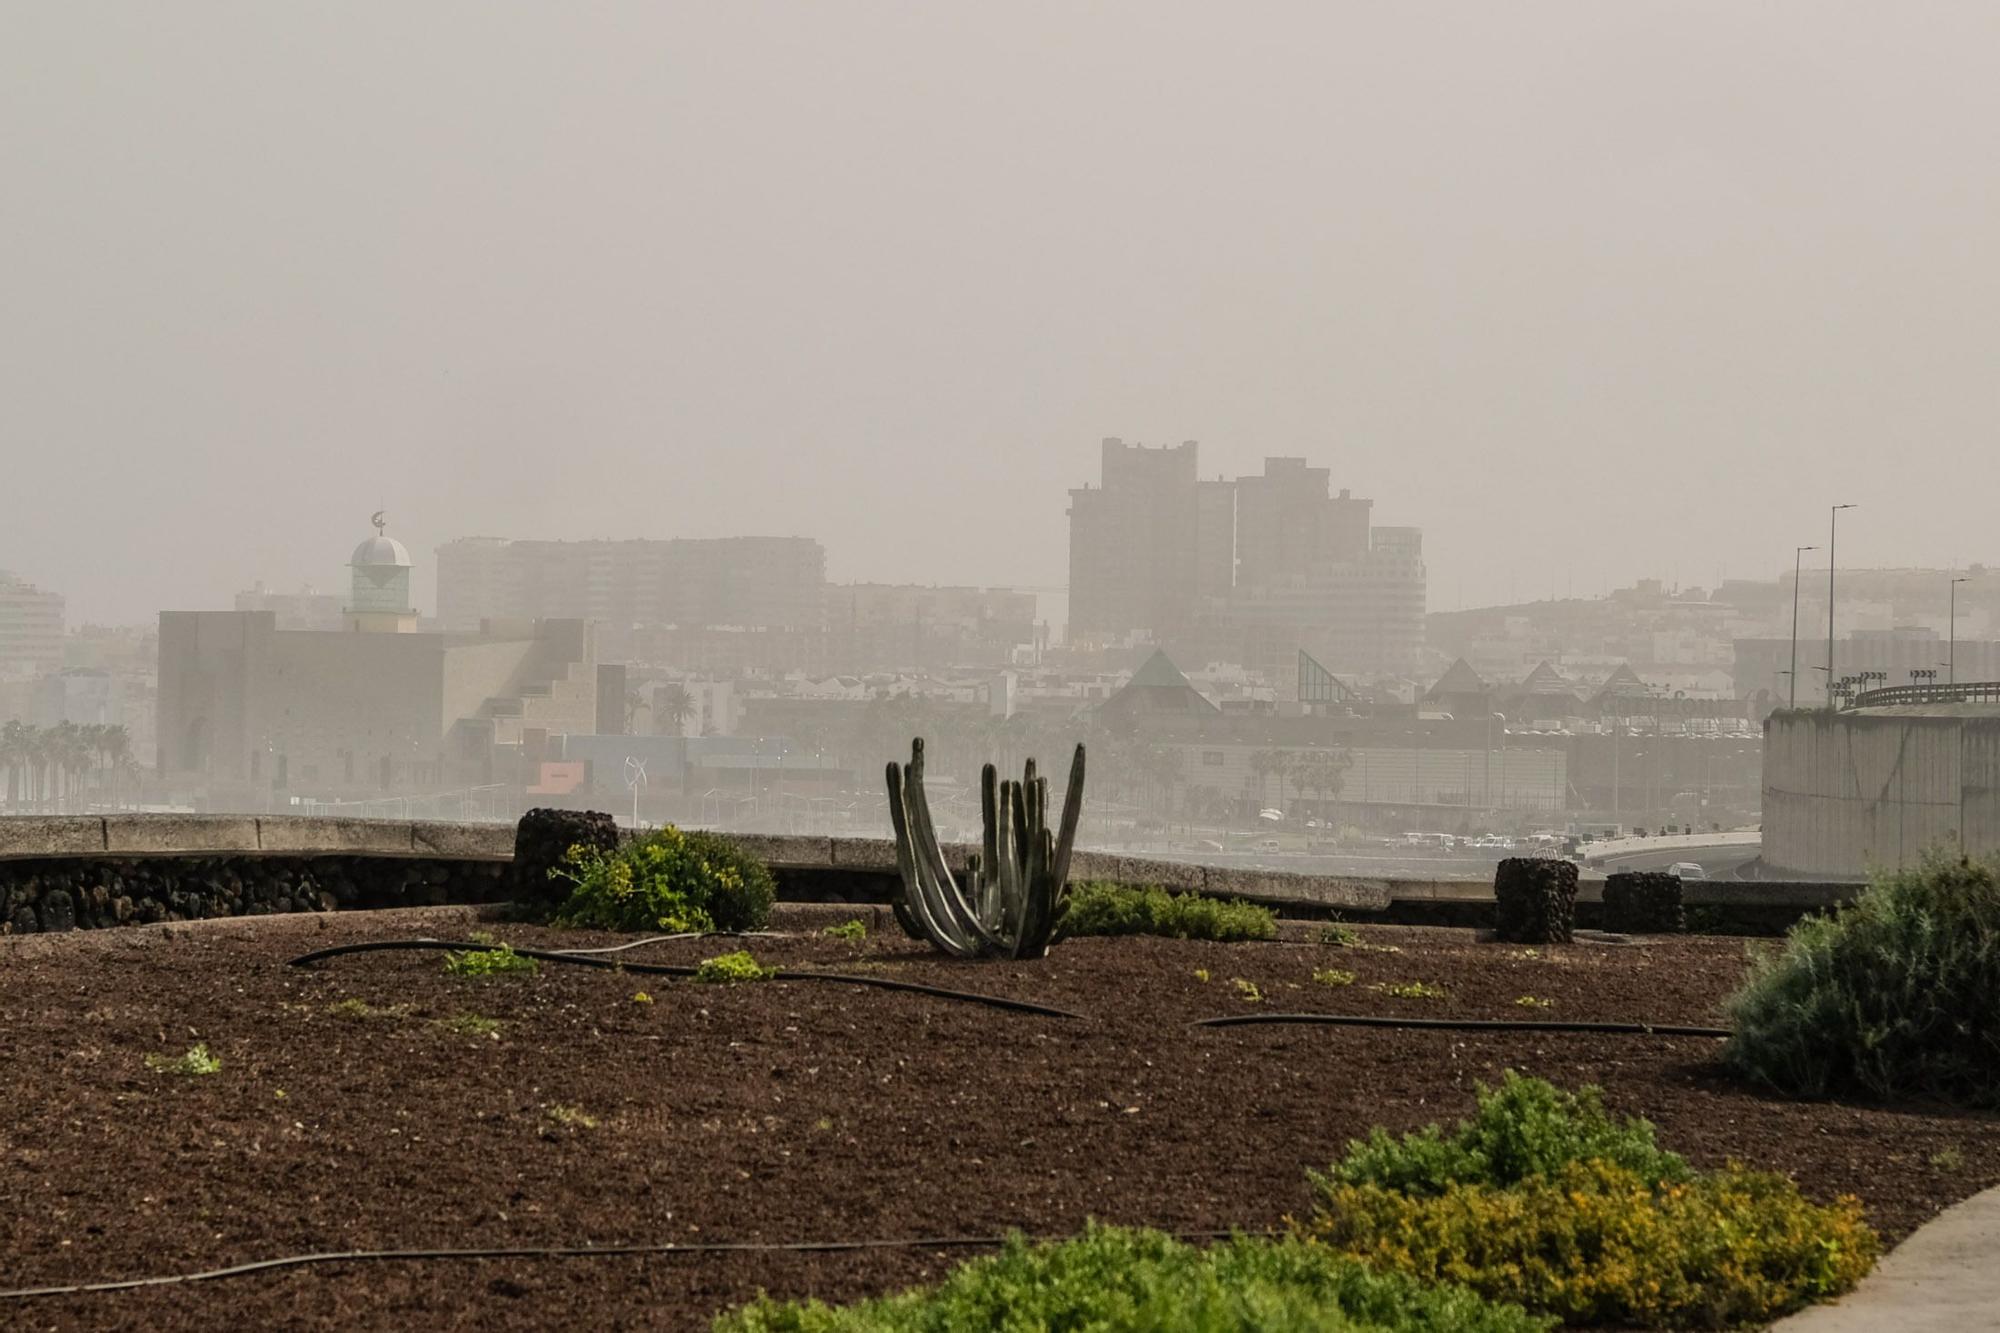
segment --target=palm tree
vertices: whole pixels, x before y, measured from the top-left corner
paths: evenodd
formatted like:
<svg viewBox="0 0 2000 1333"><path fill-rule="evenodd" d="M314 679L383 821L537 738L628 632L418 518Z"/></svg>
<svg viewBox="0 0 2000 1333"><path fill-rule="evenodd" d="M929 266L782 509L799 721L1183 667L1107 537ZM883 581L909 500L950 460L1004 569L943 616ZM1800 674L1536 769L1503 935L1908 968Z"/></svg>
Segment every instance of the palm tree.
<svg viewBox="0 0 2000 1333"><path fill-rule="evenodd" d="M129 765L131 753L131 739L128 729L122 724L110 724L105 727L103 737L104 746L112 779L112 804L116 805L118 796L117 776L120 771Z"/></svg>
<svg viewBox="0 0 2000 1333"><path fill-rule="evenodd" d="M1249 761L1251 769L1259 777L1259 797L1261 801L1266 795L1266 779L1274 774L1279 780L1279 810L1284 808L1285 781L1295 770L1297 759L1291 752L1278 749L1270 749L1254 752Z"/></svg>
<svg viewBox="0 0 2000 1333"><path fill-rule="evenodd" d="M1345 775L1353 763L1352 756L1342 749L1318 749L1301 756L1295 779L1301 788L1315 794L1322 805L1329 798L1337 798L1344 785Z"/></svg>
<svg viewBox="0 0 2000 1333"><path fill-rule="evenodd" d="M19 804L21 780L28 758L35 729L18 720L10 720L0 727L0 769L4 769L6 788L6 809L17 809Z"/></svg>
<svg viewBox="0 0 2000 1333"><path fill-rule="evenodd" d="M682 683L674 682L656 689L654 705L655 727L661 719L671 722L671 734L677 736L685 734L686 722L697 712L698 706L693 694Z"/></svg>

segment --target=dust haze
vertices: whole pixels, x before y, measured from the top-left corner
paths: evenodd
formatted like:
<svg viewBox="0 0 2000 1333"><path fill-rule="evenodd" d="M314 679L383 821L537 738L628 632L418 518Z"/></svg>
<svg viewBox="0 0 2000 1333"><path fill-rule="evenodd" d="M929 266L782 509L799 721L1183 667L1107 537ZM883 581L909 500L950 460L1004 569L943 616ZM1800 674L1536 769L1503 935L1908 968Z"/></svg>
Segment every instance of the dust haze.
<svg viewBox="0 0 2000 1333"><path fill-rule="evenodd" d="M2000 14L1983 3L1894 8L1822 4L1252 5L291 5L9 6L0 18L0 427L7 485L0 567L67 594L72 622L145 623L161 608L222 606L243 586L339 588L358 523L385 504L416 556L418 604L433 605L432 547L455 538L813 536L837 580L1060 586L1066 578L1065 490L1093 479L1097 438L1202 442L1204 473L1252 473L1267 455L1304 455L1376 504L1377 521L1424 528L1432 609L1777 573L1835 500L1867 500L1842 539L1856 564L1954 566L1981 559L1995 481L1999 92L1989 74Z"/></svg>

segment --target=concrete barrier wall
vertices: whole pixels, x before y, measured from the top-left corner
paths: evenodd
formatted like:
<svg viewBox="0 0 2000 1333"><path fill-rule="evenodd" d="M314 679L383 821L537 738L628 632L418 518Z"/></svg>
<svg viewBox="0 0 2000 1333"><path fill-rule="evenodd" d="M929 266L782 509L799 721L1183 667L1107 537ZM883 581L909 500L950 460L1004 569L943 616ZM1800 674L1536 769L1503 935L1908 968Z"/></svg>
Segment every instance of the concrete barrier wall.
<svg viewBox="0 0 2000 1333"><path fill-rule="evenodd" d="M333 854L483 860L512 860L514 833L513 825L286 816L135 814L100 816L0 816L0 861L63 856L177 856Z"/></svg>
<svg viewBox="0 0 2000 1333"><path fill-rule="evenodd" d="M1939 847L1978 854L2000 851L2000 718L1804 711L1774 714L1766 724L1763 861L1781 873L1845 878L1917 863L1926 850Z"/></svg>
<svg viewBox="0 0 2000 1333"><path fill-rule="evenodd" d="M248 912L493 901L506 895L514 829L508 825L279 817L161 816L0 817L0 931L43 928L42 919L86 925ZM1295 874L1080 851L1072 861L1072 880L1098 879L1246 899L1298 912L1340 912L1358 917L1484 924L1493 896L1486 881L1393 879ZM736 839L774 869L783 897L799 901L886 901L895 884L895 848L887 839L751 836ZM1688 906L1741 916L1740 926L1779 928L1799 915L1838 904L1855 890L1843 884L1718 881L1685 886ZM1586 923L1600 900L1601 880L1583 880L1578 889ZM961 866L974 847L955 844L947 850ZM49 913L51 888L65 895Z"/></svg>

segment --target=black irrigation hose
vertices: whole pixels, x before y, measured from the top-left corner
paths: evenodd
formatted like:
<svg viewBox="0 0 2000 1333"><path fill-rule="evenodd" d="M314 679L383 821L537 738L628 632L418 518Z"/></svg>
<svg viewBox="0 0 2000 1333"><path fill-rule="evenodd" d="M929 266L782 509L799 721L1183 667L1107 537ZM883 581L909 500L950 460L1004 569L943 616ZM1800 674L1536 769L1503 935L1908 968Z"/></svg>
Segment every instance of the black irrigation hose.
<svg viewBox="0 0 2000 1333"><path fill-rule="evenodd" d="M650 936L614 945L601 947L559 950L552 951L573 957L599 955L623 952L634 948L657 943L702 938L778 938L778 932L760 931L694 931Z"/></svg>
<svg viewBox="0 0 2000 1333"><path fill-rule="evenodd" d="M281 1270L340 1263L642 1257L736 1253L838 1253L897 1248L931 1249L998 1248L1006 1242L1006 1237L942 1237L803 1242L713 1242L591 1246L384 1250L306 1253L251 1262L222 1268L92 1283L0 1291L0 1301L104 1293L217 1280ZM1184 1241L1273 1236L1275 1231L1176 1231L1175 1238Z"/></svg>
<svg viewBox="0 0 2000 1333"><path fill-rule="evenodd" d="M1238 1014L1198 1020L1189 1025L1200 1027L1222 1027L1259 1024L1292 1024L1411 1029L1491 1031L1535 1031L1724 1038L1734 1035L1729 1029L1673 1024L1547 1020L1481 1019L1455 1019L1309 1013L1270 1013L1266 1014Z"/></svg>
<svg viewBox="0 0 2000 1333"><path fill-rule="evenodd" d="M780 970L775 979L835 982L925 995L1047 1017L1080 1019L1085 1016L1053 1007L1010 998L953 990L883 977L848 974ZM491 944L424 939L357 942L315 951L290 960L292 966L305 966L337 956L378 951L410 950L479 952L497 947ZM639 974L693 977L699 970L693 966L618 962L601 958L539 949L514 947L514 954L539 960Z"/></svg>

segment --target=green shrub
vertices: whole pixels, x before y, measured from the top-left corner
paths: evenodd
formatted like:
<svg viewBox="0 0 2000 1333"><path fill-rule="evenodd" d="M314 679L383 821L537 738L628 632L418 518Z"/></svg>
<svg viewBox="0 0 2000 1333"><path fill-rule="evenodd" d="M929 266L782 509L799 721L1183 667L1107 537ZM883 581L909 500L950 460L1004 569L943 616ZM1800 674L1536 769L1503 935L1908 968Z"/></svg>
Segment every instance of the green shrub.
<svg viewBox="0 0 2000 1333"><path fill-rule="evenodd" d="M1573 1094L1509 1069L1498 1089L1478 1088L1476 1113L1447 1136L1437 1124L1396 1139L1378 1126L1367 1141L1350 1142L1346 1157L1315 1183L1322 1185L1374 1185L1415 1197L1433 1197L1456 1185L1511 1186L1531 1177L1550 1175L1570 1163L1600 1159L1633 1173L1650 1186L1687 1181L1692 1175L1684 1159L1657 1146L1652 1125L1641 1119L1614 1120L1603 1108L1599 1089L1587 1086Z"/></svg>
<svg viewBox="0 0 2000 1333"><path fill-rule="evenodd" d="M2000 1106L2000 865L1961 858L1929 857L1921 867L1879 878L1838 915L1805 919L1794 927L1781 954L1756 957L1744 985L1725 1005L1735 1033L1725 1048L1724 1058L1743 1074L1789 1094L1814 1097L1860 1092L1884 1097L1931 1096L1978 1106Z"/></svg>
<svg viewBox="0 0 2000 1333"><path fill-rule="evenodd" d="M1092 1225L1075 1239L1035 1244L1016 1237L1000 1253L963 1263L937 1284L843 1307L762 1299L715 1319L714 1333L962 1333L966 1330L1104 1330L1145 1330L1152 1333L1538 1333L1550 1323L1454 1288L1425 1286L1394 1273L1376 1271L1317 1245L1290 1238L1274 1241L1240 1238L1202 1250L1153 1231Z"/></svg>
<svg viewBox="0 0 2000 1333"><path fill-rule="evenodd" d="M1382 1269L1427 1281L1460 1284L1490 1300L1514 1302L1570 1323L1713 1328L1767 1320L1850 1289L1868 1270L1880 1246L1851 1197L1824 1208L1805 1201L1789 1178L1734 1168L1663 1186L1612 1162L1591 1159L1506 1185L1452 1182L1442 1193L1412 1195L1378 1184L1320 1183L1320 1208L1305 1229L1312 1238Z"/></svg>
<svg viewBox="0 0 2000 1333"><path fill-rule="evenodd" d="M539 960L516 953L511 945L503 943L496 948L483 950L447 951L443 967L448 974L462 977L483 978L506 974L525 973L532 974L538 970Z"/></svg>
<svg viewBox="0 0 2000 1333"><path fill-rule="evenodd" d="M1072 886L1060 931L1067 936L1152 935L1227 942L1275 938L1276 911L1240 900L1221 900L1197 894L1171 894L1159 886L1129 887L1102 881L1088 881Z"/></svg>
<svg viewBox="0 0 2000 1333"><path fill-rule="evenodd" d="M1880 1246L1851 1198L1820 1208L1803 1199L1788 1178L1737 1169L1698 1176L1681 1157L1658 1147L1650 1124L1608 1116L1594 1087L1572 1094L1509 1071L1499 1089L1479 1089L1477 1113L1448 1135L1435 1125L1396 1140L1380 1129L1326 1173L1311 1176L1320 1205L1301 1228L1304 1235L1377 1266L1428 1281L1459 1283L1490 1299L1511 1301L1570 1323L1711 1327L1769 1318L1846 1290L1868 1270Z"/></svg>
<svg viewBox="0 0 2000 1333"><path fill-rule="evenodd" d="M747 951L740 950L731 953L702 960L697 967L692 980L702 983L727 983L765 981L777 975L778 969L764 967Z"/></svg>
<svg viewBox="0 0 2000 1333"><path fill-rule="evenodd" d="M672 932L741 931L760 929L767 923L776 887L767 867L728 838L667 826L612 853L590 846L575 847L557 872L572 888L556 917L558 924L625 931L660 930Z"/></svg>

